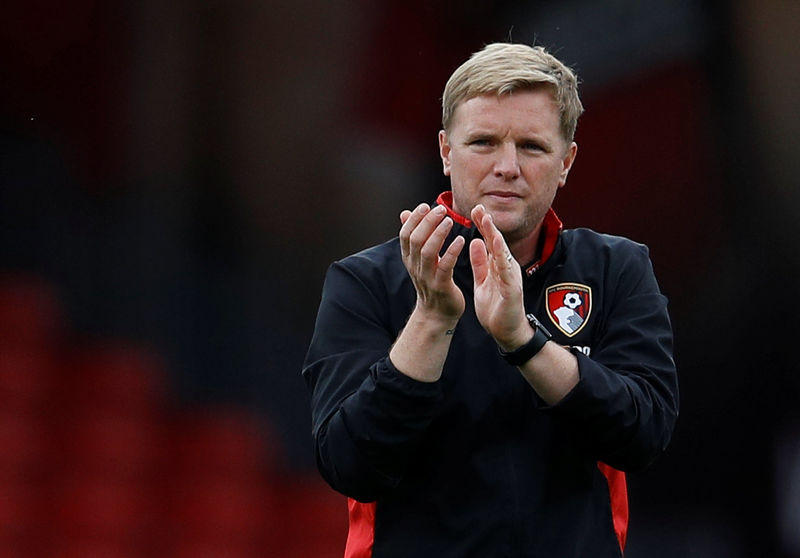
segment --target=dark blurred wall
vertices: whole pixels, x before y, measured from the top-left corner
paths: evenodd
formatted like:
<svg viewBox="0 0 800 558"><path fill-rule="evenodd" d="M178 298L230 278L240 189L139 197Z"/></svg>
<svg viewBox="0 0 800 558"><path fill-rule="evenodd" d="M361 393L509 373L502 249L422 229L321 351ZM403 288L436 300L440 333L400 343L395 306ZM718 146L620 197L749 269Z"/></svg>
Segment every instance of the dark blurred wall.
<svg viewBox="0 0 800 558"><path fill-rule="evenodd" d="M174 395L187 402L229 401L260 410L275 423L291 466L312 469L307 397L299 371L312 328L324 272L331 261L396 235L399 211L447 188L436 150L441 90L452 69L486 42L509 39L544 44L579 71L586 111L578 128L579 157L556 207L567 226L588 226L648 243L673 315L683 404L672 447L652 469L631 477L632 529L628 556L800 556L797 498L800 418L795 401L800 391L793 356L798 302L783 292L799 278L797 178L800 174L793 140L800 131L795 105L799 82L797 58L798 4L790 2L590 1L544 2L294 2L78 2L66 7L42 0L14 5L0 23L2 153L0 160L0 269L27 269L59 284L73 323L88 334L124 336L153 344L168 360Z"/></svg>

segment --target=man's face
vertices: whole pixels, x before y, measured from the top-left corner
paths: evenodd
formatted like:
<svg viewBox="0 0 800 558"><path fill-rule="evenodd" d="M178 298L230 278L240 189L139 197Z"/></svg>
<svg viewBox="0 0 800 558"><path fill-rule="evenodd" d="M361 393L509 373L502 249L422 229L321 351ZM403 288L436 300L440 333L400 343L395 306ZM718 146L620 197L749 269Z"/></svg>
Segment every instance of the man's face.
<svg viewBox="0 0 800 558"><path fill-rule="evenodd" d="M509 243L525 238L538 229L559 188L564 185L577 151L576 143L567 143L560 131L559 112L549 88L543 87L499 96L492 94L471 98L456 107L449 132L441 131L439 135L440 152L445 174L451 178L454 210L467 218L476 204L483 204Z"/></svg>

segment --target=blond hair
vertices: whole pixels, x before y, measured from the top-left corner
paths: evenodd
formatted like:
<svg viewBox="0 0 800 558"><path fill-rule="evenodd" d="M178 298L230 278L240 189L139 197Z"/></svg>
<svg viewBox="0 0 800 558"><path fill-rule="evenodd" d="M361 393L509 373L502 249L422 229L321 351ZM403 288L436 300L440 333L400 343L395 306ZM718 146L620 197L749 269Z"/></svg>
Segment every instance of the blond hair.
<svg viewBox="0 0 800 558"><path fill-rule="evenodd" d="M546 86L551 87L560 112L560 126L563 137L569 142L573 141L578 118L584 110L578 95L578 81L572 70L540 46L534 47L522 44L492 43L475 53L453 72L445 87L442 99L442 124L445 131L449 130L455 110L460 103L477 96L494 93L498 95L508 94L514 91Z"/></svg>

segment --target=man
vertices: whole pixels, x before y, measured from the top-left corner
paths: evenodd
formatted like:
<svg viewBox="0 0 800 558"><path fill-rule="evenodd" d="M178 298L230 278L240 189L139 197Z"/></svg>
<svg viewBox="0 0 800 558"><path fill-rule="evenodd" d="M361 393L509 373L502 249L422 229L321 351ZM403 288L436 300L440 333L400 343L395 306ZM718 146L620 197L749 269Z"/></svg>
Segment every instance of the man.
<svg viewBox="0 0 800 558"><path fill-rule="evenodd" d="M540 47L494 43L475 54L452 74L443 94L443 129L438 136L444 174L450 177L452 191L441 194L434 209L425 204L401 213L400 237L332 264L326 278L317 323L303 372L310 390L318 468L332 487L349 496L350 527L346 557L621 557L627 529L625 471L645 467L667 447L677 414L678 395L669 318L644 245L584 229L564 230L551 205L558 189L564 186L578 150L572 138L582 109L573 72Z"/></svg>

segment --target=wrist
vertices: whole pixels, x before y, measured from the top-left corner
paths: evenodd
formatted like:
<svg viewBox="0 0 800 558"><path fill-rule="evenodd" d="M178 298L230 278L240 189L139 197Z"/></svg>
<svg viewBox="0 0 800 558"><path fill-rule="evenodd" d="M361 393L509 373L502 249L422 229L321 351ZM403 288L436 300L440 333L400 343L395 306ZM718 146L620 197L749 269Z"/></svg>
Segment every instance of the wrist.
<svg viewBox="0 0 800 558"><path fill-rule="evenodd" d="M536 355L552 337L549 332L536 318L533 314L527 314L526 318L529 322L529 327L533 330L533 335L523 344L515 347L511 350L505 349L501 346L498 348L501 356L510 364L517 366L521 366Z"/></svg>
<svg viewBox="0 0 800 558"><path fill-rule="evenodd" d="M424 382L436 382L441 376L444 362L447 356L458 319L447 319L436 313L430 313L416 306L409 317L407 322L389 352L389 358L399 372L416 380Z"/></svg>
<svg viewBox="0 0 800 558"><path fill-rule="evenodd" d="M521 314L521 320L517 327L507 335L502 338L494 338L501 351L506 352L512 352L527 344L535 334L535 324L531 322L523 311Z"/></svg>
<svg viewBox="0 0 800 558"><path fill-rule="evenodd" d="M453 331L460 320L460 316L447 316L435 311L430 310L417 305L412 312L408 320L407 325L411 325L421 331L433 334L439 334Z"/></svg>
<svg viewBox="0 0 800 558"><path fill-rule="evenodd" d="M498 347L504 352L513 352L525 345L532 339L535 334L535 329L526 321L524 326L516 331L514 334L503 340L496 340Z"/></svg>

